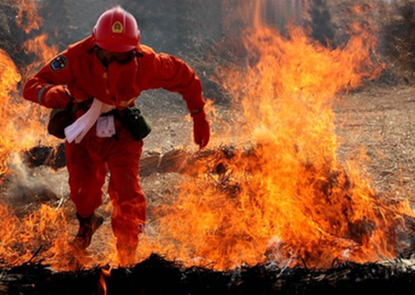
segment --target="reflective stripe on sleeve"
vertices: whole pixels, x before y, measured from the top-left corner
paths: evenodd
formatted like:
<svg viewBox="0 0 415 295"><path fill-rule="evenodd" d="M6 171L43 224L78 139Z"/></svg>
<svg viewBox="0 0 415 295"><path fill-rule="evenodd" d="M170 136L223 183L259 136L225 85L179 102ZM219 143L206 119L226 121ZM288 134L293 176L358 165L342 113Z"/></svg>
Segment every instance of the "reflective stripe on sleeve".
<svg viewBox="0 0 415 295"><path fill-rule="evenodd" d="M38 95L38 100L39 104L42 104L42 97L44 92L47 87L51 85L52 84L48 84L44 86L39 90Z"/></svg>

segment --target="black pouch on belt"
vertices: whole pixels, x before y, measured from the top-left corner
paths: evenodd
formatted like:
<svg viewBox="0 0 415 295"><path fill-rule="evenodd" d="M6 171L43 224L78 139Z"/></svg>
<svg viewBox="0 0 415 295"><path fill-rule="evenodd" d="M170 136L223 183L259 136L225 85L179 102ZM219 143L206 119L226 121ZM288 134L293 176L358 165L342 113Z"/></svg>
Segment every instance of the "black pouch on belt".
<svg viewBox="0 0 415 295"><path fill-rule="evenodd" d="M62 110L58 109L54 109L51 111L47 127L48 133L58 138L63 139L66 137L64 131L65 128L70 125L74 122L73 109L73 103L69 103L66 108Z"/></svg>
<svg viewBox="0 0 415 295"><path fill-rule="evenodd" d="M145 138L151 131L151 126L142 114L139 108L135 106L124 109L120 113L119 118L122 124L133 136L137 140L141 140Z"/></svg>
<svg viewBox="0 0 415 295"><path fill-rule="evenodd" d="M65 128L72 124L75 120L74 116L75 112L81 109L88 111L89 107L93 100L93 98L91 98L75 105L72 101L67 105L65 109L62 110L58 109L52 109L49 119L47 129L49 134L61 139L65 139L66 137L64 131Z"/></svg>

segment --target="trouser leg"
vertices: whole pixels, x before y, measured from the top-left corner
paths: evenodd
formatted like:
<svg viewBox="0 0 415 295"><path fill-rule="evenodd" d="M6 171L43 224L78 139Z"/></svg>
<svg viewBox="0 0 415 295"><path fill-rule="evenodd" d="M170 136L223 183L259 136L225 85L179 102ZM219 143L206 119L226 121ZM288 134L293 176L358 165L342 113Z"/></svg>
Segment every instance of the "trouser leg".
<svg viewBox="0 0 415 295"><path fill-rule="evenodd" d="M102 203L102 187L105 181L105 177L107 172L107 168L106 164L94 151L88 150L87 140L85 139L80 144L66 143L66 153L67 167L69 175L70 196L76 207L76 211L80 216L85 218L91 216Z"/></svg>
<svg viewBox="0 0 415 295"><path fill-rule="evenodd" d="M119 253L125 250L129 254L135 253L138 242L138 236L143 230L146 217L146 202L139 181L140 158L143 144L142 141L137 141L130 139L124 140L120 138L120 142L107 160L108 166L110 171L109 194L111 198L113 206L112 224L113 232L117 239L117 246Z"/></svg>

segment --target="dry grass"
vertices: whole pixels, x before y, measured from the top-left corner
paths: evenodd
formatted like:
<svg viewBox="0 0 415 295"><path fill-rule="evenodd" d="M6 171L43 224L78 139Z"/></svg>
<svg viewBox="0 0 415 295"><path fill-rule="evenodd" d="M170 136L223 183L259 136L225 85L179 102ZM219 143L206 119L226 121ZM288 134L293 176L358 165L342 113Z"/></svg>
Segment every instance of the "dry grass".
<svg viewBox="0 0 415 295"><path fill-rule="evenodd" d="M415 142L415 91L412 87L404 86L386 88L382 87L372 88L371 90L346 96L340 98L335 109L337 116L337 132L341 140L341 146L338 152L342 158L354 159L353 155L358 155L363 148L368 156L365 162L360 162L361 168L366 170L370 175L373 182L373 187L382 194L389 194L393 198L406 197L415 203L415 156L413 149ZM356 160L361 161L361 157L357 156Z"/></svg>

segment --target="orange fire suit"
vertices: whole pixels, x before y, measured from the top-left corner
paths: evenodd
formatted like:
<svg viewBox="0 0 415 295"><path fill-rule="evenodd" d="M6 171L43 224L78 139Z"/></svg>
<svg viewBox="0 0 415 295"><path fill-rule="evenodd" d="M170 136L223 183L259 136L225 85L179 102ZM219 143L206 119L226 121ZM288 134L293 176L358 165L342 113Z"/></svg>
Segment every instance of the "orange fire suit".
<svg viewBox="0 0 415 295"><path fill-rule="evenodd" d="M25 99L42 104L43 95L54 85L66 85L68 91L77 103L93 98L121 109L134 105L136 99L143 90L161 88L182 94L190 112L202 109L205 103L202 96L202 84L192 69L179 59L166 54L157 54L149 47L142 45L137 46L138 55L127 64L110 63L108 67L104 67L94 52L93 38L89 37L71 46L39 71L24 87L23 94ZM121 243L136 245L146 217L145 199L139 183L139 164L143 143L137 140L116 120L117 138L100 138L96 136L96 128L91 128L87 134L79 144L66 142L66 157L69 174L70 196L76 207L78 214L83 217L91 216L102 203L102 188L108 168L111 174L108 192L113 204L112 226L114 234Z"/></svg>

